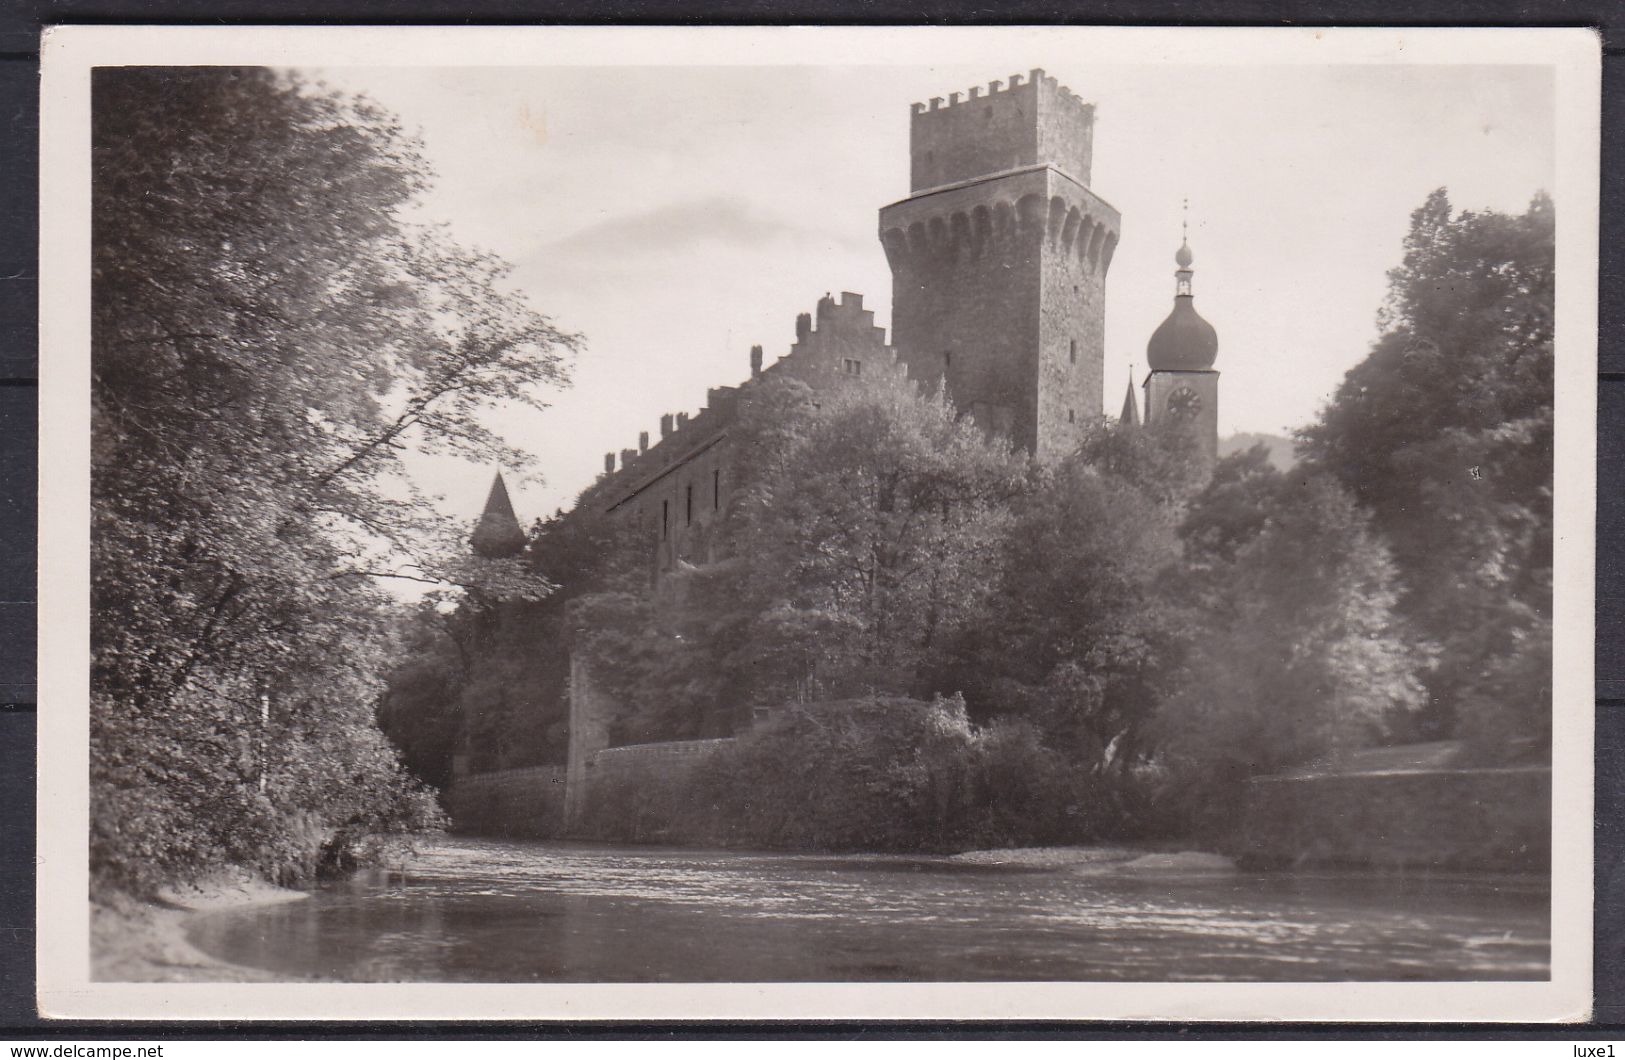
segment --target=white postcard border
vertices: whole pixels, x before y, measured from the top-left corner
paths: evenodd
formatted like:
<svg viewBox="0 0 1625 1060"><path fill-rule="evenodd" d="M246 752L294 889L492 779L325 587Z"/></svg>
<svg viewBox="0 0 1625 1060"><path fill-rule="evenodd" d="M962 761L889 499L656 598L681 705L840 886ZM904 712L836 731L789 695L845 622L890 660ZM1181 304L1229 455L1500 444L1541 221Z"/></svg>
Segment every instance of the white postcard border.
<svg viewBox="0 0 1625 1060"><path fill-rule="evenodd" d="M1600 44L1591 30L1415 29L742 28L98 27L50 29L42 48L39 653L38 970L41 1013L51 1017L133 1020L256 1019L909 1019L1380 1020L1548 1021L1584 1019L1590 1010L1591 972L1596 324ZM89 632L90 69L102 65L436 66L806 64L812 55L831 64L1002 62L1005 54L1039 56L1062 48L1071 59L1112 63L1230 65L1360 63L1553 65L1556 73L1557 326L1552 979L1542 983L1147 984L1143 983L930 984L510 985L420 984L121 984L90 981L87 903Z"/></svg>

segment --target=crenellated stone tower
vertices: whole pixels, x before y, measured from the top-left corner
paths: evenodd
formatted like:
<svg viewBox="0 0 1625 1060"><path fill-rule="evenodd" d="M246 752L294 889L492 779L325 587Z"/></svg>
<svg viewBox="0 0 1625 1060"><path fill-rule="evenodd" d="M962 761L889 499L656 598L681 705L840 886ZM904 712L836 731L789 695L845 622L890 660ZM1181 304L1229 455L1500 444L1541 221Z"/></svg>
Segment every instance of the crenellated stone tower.
<svg viewBox="0 0 1625 1060"><path fill-rule="evenodd" d="M1020 76L914 106L911 124L911 195L880 212L880 234L893 276L893 343L914 379L929 387L944 385L957 406L985 428L1005 435L1042 459L1071 452L1087 427L1101 421L1103 403L1104 283L1120 231L1120 214L1089 189L1094 108L1036 68L1026 80Z"/></svg>

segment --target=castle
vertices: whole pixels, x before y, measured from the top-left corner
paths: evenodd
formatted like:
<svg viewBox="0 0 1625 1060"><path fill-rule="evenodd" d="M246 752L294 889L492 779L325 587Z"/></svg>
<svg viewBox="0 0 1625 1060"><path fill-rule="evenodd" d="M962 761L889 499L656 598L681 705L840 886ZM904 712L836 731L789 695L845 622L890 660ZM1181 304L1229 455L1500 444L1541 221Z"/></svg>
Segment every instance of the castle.
<svg viewBox="0 0 1625 1060"><path fill-rule="evenodd" d="M1045 461L1068 455L1103 410L1105 280L1120 237L1120 213L1090 189L1094 108L1040 69L912 105L910 195L880 209L879 234L893 277L891 343L858 293L825 296L795 321L795 340L783 357L765 366L762 345L750 347L750 379L741 385L710 388L704 410L661 416L658 439L642 432L635 447L604 455L603 474L588 500L651 529L657 571L717 560L713 525L726 508L731 480L728 429L756 380L782 374L819 388L885 372L905 372L925 390L944 389L960 412ZM1179 247L1175 307L1147 344L1149 372L1144 382L1145 427L1190 431L1209 460L1217 449L1217 333L1193 309L1190 248ZM1131 385L1121 418L1139 424L1139 406Z"/></svg>
<svg viewBox="0 0 1625 1060"><path fill-rule="evenodd" d="M661 416L658 439L643 431L636 447L605 454L602 474L580 503L641 526L651 542L655 578L684 564L703 565L722 558L715 529L728 505L734 466L729 430L760 380L787 375L820 390L887 373L903 373L924 391L944 390L960 414L1045 461L1063 458L1103 419L1105 280L1121 236L1121 215L1090 188L1094 108L1040 69L912 105L910 195L879 210L879 235L893 278L891 342L859 294L826 295L795 321L795 340L783 356L765 365L762 345L751 346L747 381L710 389L704 410ZM1213 460L1217 449L1217 333L1193 308L1191 248L1183 242L1178 251L1174 308L1148 341L1143 428L1182 431L1194 437L1199 458ZM595 721L590 676L572 666L569 783L572 799L584 784L586 762L606 744ZM516 554L524 542L499 476L473 542L482 555ZM1140 406L1131 380L1119 422L1141 427Z"/></svg>

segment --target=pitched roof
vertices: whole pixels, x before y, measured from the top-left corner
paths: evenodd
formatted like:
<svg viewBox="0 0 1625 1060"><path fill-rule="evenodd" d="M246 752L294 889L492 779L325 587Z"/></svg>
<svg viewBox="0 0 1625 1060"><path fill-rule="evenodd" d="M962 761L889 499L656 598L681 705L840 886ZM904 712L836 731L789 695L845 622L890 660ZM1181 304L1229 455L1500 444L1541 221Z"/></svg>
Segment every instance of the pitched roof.
<svg viewBox="0 0 1625 1060"><path fill-rule="evenodd" d="M470 544L476 554L486 558L503 558L518 554L525 547L526 535L515 514L500 470L495 476L484 510L470 538Z"/></svg>
<svg viewBox="0 0 1625 1060"><path fill-rule="evenodd" d="M1123 407L1118 420L1120 425L1139 426L1141 421L1139 414L1132 377L1128 382Z"/></svg>

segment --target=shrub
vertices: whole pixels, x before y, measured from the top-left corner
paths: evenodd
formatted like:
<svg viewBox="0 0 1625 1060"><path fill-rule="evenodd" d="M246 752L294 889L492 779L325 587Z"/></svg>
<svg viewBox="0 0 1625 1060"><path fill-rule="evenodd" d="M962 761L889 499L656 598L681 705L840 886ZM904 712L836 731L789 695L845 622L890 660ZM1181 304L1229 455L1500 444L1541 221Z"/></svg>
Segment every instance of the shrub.
<svg viewBox="0 0 1625 1060"><path fill-rule="evenodd" d="M1039 730L1026 720L1001 719L979 732L974 756L975 792L968 824L973 846L994 847L1054 844L1094 840L1115 827L1122 814L1100 779L1043 744Z"/></svg>
<svg viewBox="0 0 1625 1060"><path fill-rule="evenodd" d="M778 716L707 758L671 765L652 777L610 776L594 781L585 830L601 839L641 842L664 841L778 849L948 852L978 847L1079 841L1098 837L1121 816L1113 800L1102 798L1100 782L1042 744L1036 731L1025 722L1001 722L981 730L971 724L959 698L927 702L895 696L784 706Z"/></svg>

